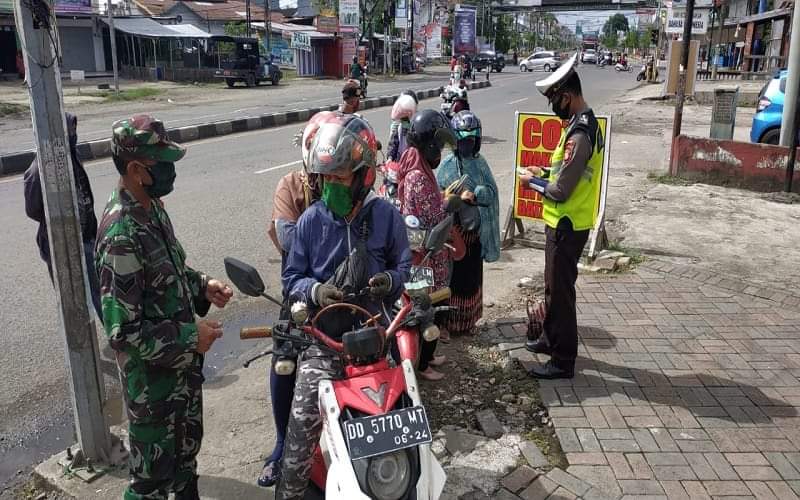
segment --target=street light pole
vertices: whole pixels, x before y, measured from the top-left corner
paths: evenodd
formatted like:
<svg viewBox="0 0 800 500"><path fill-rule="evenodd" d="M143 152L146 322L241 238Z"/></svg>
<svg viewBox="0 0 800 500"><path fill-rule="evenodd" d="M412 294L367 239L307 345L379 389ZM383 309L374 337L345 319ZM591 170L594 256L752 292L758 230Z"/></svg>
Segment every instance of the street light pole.
<svg viewBox="0 0 800 500"><path fill-rule="evenodd" d="M657 25L657 35L655 53L654 61L649 80L652 83L657 83L657 71L659 63L660 54L661 28L661 21L662 19L661 14L662 4L663 6L662 0L659 0L658 8L656 17Z"/></svg>
<svg viewBox="0 0 800 500"><path fill-rule="evenodd" d="M99 357L96 328L87 304L86 267L75 190L75 182L66 134L58 54L59 48L55 43L56 19L50 2L46 0L14 0L14 8L17 31L21 42L29 91L31 115L36 145L36 153L39 169L52 262L53 278L65 343L75 427L80 448L84 458L97 464L102 462L111 464L111 437L103 415L103 380L99 368Z"/></svg>

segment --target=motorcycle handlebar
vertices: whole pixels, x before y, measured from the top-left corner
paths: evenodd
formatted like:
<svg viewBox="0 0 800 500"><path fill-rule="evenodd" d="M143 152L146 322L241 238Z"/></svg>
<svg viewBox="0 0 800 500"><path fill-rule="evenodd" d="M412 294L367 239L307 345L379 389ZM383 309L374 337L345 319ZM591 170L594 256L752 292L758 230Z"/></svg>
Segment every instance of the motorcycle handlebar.
<svg viewBox="0 0 800 500"><path fill-rule="evenodd" d="M240 329L240 339L243 340L261 338L272 338L272 327L248 327Z"/></svg>

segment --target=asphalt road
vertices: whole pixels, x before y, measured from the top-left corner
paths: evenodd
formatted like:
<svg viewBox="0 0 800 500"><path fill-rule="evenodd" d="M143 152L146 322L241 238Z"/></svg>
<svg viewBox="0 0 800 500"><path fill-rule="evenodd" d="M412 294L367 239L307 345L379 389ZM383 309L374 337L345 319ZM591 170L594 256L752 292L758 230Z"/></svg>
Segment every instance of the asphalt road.
<svg viewBox="0 0 800 500"><path fill-rule="evenodd" d="M0 380L0 487L19 471L72 443L69 387L64 362L64 343L59 327L53 291L35 244L35 223L25 217L21 176L0 179L0 223L4 236L0 251L0 262L4 262L4 279L0 280L0 296L4 297L0 318L4 331L0 360L3 376ZM175 192L164 199L178 235L188 253L190 265L218 277L224 277L223 256L234 256L256 265L270 289L279 292L279 257L265 235L274 187L282 176L299 165L299 151L292 146L292 137L300 127L295 125L228 136L190 143L187 156L179 164ZM501 190L501 208L511 203L514 111L548 111L547 101L536 92L532 83L544 73L521 74L514 70L492 76L493 87L470 92L471 107L483 121L485 138L482 151L492 167ZM273 318L276 309L263 301L236 295L225 311L214 311L211 316L225 322L225 337L215 344L207 359L207 376L214 377L249 353L265 346L238 341L238 330L241 326L262 324ZM608 112L613 97L636 85L634 73L622 74L590 67L581 67L585 96L598 112ZM99 215L118 178L110 160L86 163L97 201L96 210ZM364 112L384 142L389 135L389 107ZM115 394L113 364L105 364L109 393ZM421 107L439 107L439 99L422 100ZM198 116L207 112L198 108ZM107 348L101 337L100 346Z"/></svg>

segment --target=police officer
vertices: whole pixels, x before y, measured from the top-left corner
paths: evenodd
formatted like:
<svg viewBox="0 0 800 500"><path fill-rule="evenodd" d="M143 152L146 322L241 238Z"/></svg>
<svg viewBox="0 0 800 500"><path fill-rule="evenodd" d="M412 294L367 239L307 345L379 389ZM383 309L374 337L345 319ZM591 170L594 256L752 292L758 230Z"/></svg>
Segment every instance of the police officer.
<svg viewBox="0 0 800 500"><path fill-rule="evenodd" d="M528 167L529 174L521 176L521 181L543 195L543 218L546 225L544 333L539 339L525 344L529 351L548 354L552 357L545 365L531 370L532 377L544 379L573 378L578 345L575 284L578 273L577 265L590 231L595 222L596 190L600 181L604 150L604 140L595 115L583 98L580 79L576 71L577 53L550 76L535 83L537 88L548 100L554 113L560 118L569 122L552 157L550 169Z"/></svg>
<svg viewBox="0 0 800 500"><path fill-rule="evenodd" d="M196 459L203 435L202 412L203 355L222 334L222 325L214 321L195 321L195 315L205 315L212 304L224 308L233 293L228 286L186 265L186 254L174 234L172 224L160 199L172 191L175 178L175 163L185 155L185 149L167 138L163 123L146 115L137 115L112 125L112 158L121 177L108 202L99 227L95 262L100 282L104 328L120 369L129 425L130 455L130 482L124 494L125 500L145 499L167 499L171 491L177 500L198 500Z"/></svg>

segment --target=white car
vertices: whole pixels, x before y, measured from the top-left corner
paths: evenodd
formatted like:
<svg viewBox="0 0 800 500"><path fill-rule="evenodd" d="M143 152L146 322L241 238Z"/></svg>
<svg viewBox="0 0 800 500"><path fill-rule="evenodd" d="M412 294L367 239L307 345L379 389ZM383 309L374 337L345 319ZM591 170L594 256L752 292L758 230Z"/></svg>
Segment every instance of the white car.
<svg viewBox="0 0 800 500"><path fill-rule="evenodd" d="M534 53L521 61L519 67L521 72L536 71L534 70L555 71L560 65L560 59L557 53L550 51L543 51Z"/></svg>
<svg viewBox="0 0 800 500"><path fill-rule="evenodd" d="M589 63L596 64L598 63L598 57L596 51L593 49L586 49L583 53L581 57L581 62L587 64Z"/></svg>

